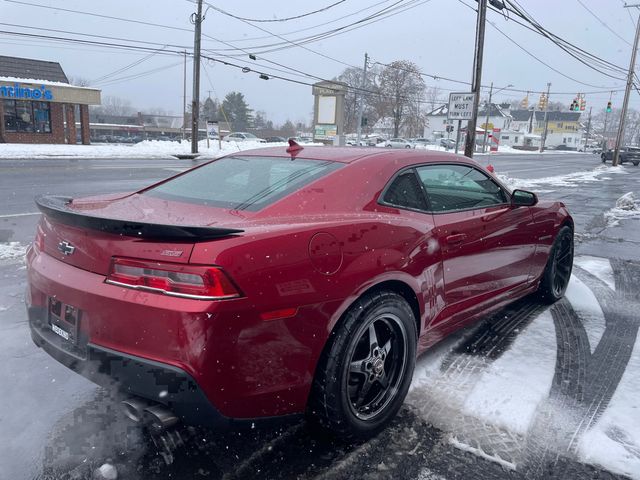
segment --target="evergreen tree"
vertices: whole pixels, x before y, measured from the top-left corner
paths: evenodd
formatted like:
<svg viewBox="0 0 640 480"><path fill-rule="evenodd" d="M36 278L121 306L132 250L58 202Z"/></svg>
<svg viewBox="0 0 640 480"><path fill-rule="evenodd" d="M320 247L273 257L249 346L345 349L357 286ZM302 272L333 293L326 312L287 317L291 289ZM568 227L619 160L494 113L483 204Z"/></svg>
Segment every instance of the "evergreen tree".
<svg viewBox="0 0 640 480"><path fill-rule="evenodd" d="M223 110L227 120L231 124L233 131L243 131L252 127L253 123L253 116L252 111L246 102L242 93L238 92L231 92L226 95L222 105Z"/></svg>

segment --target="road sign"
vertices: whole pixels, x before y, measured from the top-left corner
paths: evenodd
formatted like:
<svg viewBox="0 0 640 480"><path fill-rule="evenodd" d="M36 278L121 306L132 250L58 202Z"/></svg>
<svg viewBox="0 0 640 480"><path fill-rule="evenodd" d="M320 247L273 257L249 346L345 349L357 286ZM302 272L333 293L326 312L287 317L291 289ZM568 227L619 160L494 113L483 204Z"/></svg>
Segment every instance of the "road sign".
<svg viewBox="0 0 640 480"><path fill-rule="evenodd" d="M208 138L214 138L212 139L218 138L219 134L219 127L217 122L209 121L206 122L207 134Z"/></svg>
<svg viewBox="0 0 640 480"><path fill-rule="evenodd" d="M473 116L474 93L450 93L449 100L449 106L448 108L447 119L452 120L471 120Z"/></svg>

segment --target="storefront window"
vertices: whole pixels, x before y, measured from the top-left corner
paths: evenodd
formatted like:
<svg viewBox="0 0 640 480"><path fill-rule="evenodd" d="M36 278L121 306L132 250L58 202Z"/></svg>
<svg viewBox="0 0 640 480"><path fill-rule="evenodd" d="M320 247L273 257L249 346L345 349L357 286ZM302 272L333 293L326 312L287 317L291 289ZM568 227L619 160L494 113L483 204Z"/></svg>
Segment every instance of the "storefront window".
<svg viewBox="0 0 640 480"><path fill-rule="evenodd" d="M51 133L50 107L48 102L38 102L10 100L4 99L4 119L5 131L10 132Z"/></svg>

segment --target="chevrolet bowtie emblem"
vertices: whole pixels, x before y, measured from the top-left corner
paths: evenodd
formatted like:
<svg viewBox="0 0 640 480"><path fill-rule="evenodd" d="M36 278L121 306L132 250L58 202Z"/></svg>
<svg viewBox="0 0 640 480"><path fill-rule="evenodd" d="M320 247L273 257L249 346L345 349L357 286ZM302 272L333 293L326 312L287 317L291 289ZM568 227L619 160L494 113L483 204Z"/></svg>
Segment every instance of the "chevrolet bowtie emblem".
<svg viewBox="0 0 640 480"><path fill-rule="evenodd" d="M66 241L63 241L58 244L58 250L63 254L68 256L73 254L75 250L75 247L70 244L70 243Z"/></svg>

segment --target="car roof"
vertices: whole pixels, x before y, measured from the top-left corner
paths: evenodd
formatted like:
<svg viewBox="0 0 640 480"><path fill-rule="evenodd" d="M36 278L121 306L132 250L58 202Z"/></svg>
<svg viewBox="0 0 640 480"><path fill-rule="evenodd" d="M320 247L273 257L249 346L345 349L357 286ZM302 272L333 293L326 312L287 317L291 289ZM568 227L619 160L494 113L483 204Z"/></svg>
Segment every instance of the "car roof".
<svg viewBox="0 0 640 480"><path fill-rule="evenodd" d="M468 161L467 157L438 151L406 149L395 150L389 149L376 149L364 147L303 146L295 155L296 158L331 161L349 164L362 159L377 157L386 157L392 159L402 159L403 163L423 163L448 161ZM287 147L266 147L233 153L232 155L280 157L290 157L291 153L286 152Z"/></svg>

